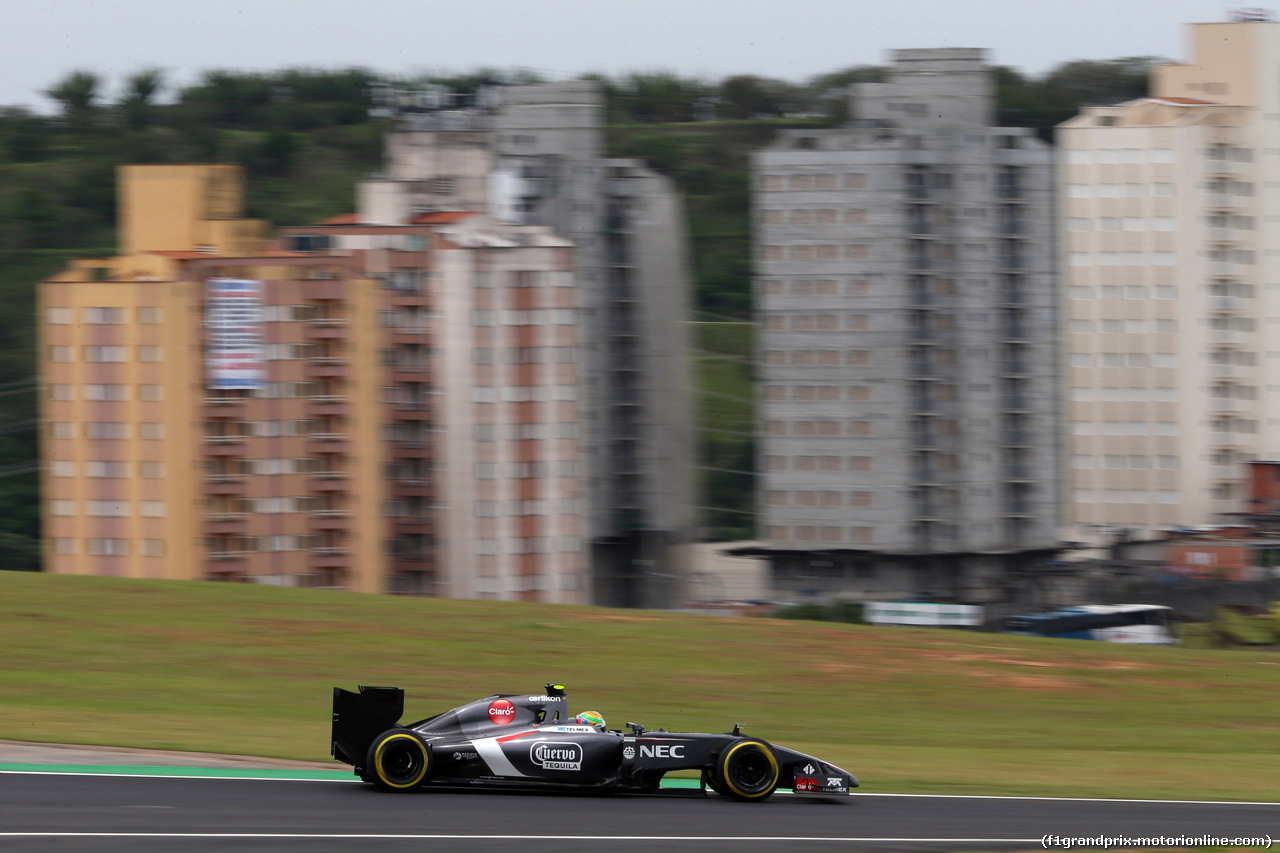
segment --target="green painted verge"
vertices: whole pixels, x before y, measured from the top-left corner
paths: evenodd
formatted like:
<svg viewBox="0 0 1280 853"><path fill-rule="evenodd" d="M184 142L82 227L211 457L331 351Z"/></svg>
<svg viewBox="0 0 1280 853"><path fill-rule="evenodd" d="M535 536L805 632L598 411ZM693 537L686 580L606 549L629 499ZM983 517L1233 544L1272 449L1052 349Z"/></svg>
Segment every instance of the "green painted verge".
<svg viewBox="0 0 1280 853"><path fill-rule="evenodd" d="M19 763L0 763L0 772L29 773L57 773L103 775L204 777L209 778L246 778L275 780L338 781L356 781L350 770L297 770L234 768L198 768L163 766L122 765L116 766L27 764ZM700 782L694 779L663 779L661 786L668 789L698 789Z"/></svg>

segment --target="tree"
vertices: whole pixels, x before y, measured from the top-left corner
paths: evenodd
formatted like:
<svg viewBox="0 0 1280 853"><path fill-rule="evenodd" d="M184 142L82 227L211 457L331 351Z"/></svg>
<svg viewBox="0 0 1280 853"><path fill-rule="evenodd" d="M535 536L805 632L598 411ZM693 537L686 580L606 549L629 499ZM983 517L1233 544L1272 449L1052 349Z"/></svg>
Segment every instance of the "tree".
<svg viewBox="0 0 1280 853"><path fill-rule="evenodd" d="M1049 73L1044 80L1046 93L1060 95L1076 106L1111 104L1147 96L1149 89L1148 81L1152 66L1162 61L1154 57L1129 57L1103 61L1073 61L1059 66Z"/></svg>
<svg viewBox="0 0 1280 853"><path fill-rule="evenodd" d="M154 68L137 72L129 78L125 94L118 104L125 124L129 129L140 130L154 123L156 115L154 101L155 97L164 86L163 71Z"/></svg>
<svg viewBox="0 0 1280 853"><path fill-rule="evenodd" d="M97 100L100 82L99 77L91 72L81 70L72 72L44 93L61 104L64 116L74 129L83 130L88 126Z"/></svg>
<svg viewBox="0 0 1280 853"><path fill-rule="evenodd" d="M731 119L746 119L764 117L780 117L790 111L796 100L794 86L783 81L764 78L752 75L740 75L724 79L718 88L722 107L721 117Z"/></svg>

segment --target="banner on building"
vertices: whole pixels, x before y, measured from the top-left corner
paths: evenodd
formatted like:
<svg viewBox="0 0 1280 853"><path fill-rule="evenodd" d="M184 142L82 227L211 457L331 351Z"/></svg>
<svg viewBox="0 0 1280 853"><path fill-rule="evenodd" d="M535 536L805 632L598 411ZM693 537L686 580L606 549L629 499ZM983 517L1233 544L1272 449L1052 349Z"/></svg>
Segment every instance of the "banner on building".
<svg viewBox="0 0 1280 853"><path fill-rule="evenodd" d="M206 326L206 365L209 389L255 389L261 387L265 379L262 325L263 282L255 280L217 278L207 280L205 312Z"/></svg>

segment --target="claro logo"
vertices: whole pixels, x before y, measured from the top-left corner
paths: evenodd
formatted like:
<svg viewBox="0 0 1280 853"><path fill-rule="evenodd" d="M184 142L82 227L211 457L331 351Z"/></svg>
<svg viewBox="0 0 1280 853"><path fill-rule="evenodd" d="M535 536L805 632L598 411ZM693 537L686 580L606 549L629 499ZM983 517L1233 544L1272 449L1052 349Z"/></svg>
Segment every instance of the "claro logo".
<svg viewBox="0 0 1280 853"><path fill-rule="evenodd" d="M563 742L545 742L532 745L530 749L530 757L534 764L546 770L556 770L579 771L581 767L583 752L581 746L575 743Z"/></svg>
<svg viewBox="0 0 1280 853"><path fill-rule="evenodd" d="M488 708L488 715L491 722L497 725L506 725L512 722L515 716L515 707L510 701L503 699L497 699L490 704Z"/></svg>

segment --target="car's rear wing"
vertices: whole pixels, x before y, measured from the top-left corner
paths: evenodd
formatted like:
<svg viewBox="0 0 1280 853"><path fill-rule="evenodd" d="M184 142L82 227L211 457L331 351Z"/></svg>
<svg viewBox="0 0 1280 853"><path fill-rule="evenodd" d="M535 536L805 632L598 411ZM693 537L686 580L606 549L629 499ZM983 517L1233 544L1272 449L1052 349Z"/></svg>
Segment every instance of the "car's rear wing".
<svg viewBox="0 0 1280 853"><path fill-rule="evenodd" d="M403 714L404 692L401 688L360 686L358 694L335 687L333 694L331 753L334 758L358 768L362 768L370 744L376 736L397 724Z"/></svg>

